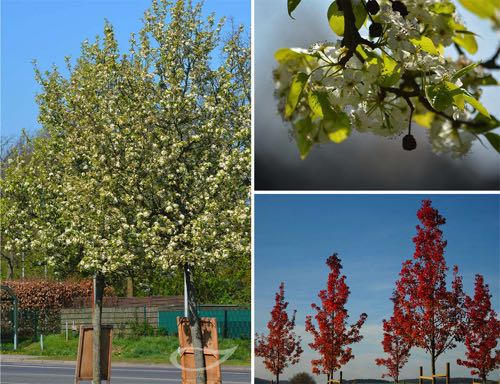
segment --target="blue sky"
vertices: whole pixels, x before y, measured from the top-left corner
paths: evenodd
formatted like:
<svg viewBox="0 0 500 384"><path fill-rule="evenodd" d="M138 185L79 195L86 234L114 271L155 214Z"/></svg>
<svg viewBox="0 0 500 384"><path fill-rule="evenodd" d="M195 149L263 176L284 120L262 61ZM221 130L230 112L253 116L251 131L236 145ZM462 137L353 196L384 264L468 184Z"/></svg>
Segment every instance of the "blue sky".
<svg viewBox="0 0 500 384"><path fill-rule="evenodd" d="M37 118L38 110L35 101L35 95L39 88L34 79L32 60L36 59L41 69L50 69L53 63L64 68L64 56L76 57L79 55L81 43L86 39L93 40L96 35L102 35L104 20L108 19L113 25L122 50L127 51L130 33L140 31L142 14L151 4L151 0L1 0L1 135L6 138L19 136L22 128L32 133L38 129ZM232 16L236 24L250 25L250 0L206 0L204 10L208 14L214 11L218 17Z"/></svg>
<svg viewBox="0 0 500 384"><path fill-rule="evenodd" d="M382 337L381 322L393 309L389 298L403 261L412 257L414 249L412 241L418 222L416 214L423 198L430 198L447 221L443 228L444 236L448 241L445 256L449 266L457 264L463 277L465 291L472 293L475 272L483 274L490 287L495 308L498 313L499 301L499 196L489 195L267 195L256 195L255 200L255 320L256 333L265 330L276 291L281 281L285 281L285 295L291 309L297 309L297 329L306 341L311 339L303 332L305 316L312 313L310 305L313 301L318 302L317 293L325 288L328 271L324 260L335 251L339 253L351 292L348 304L352 323L364 312L369 313L364 328L365 340L353 347L356 358L343 369L345 378L380 378L383 370L373 363L374 358L382 355L380 342ZM428 370L430 365L423 351L415 351L403 373L403 377L415 377L421 364ZM450 360L454 375L469 376L466 370L456 365L456 360L463 352L463 346L438 359L438 369ZM284 378L300 371L310 371L309 363L314 354L303 342L305 352L300 363L284 373ZM256 366L256 377L270 377L259 361Z"/></svg>

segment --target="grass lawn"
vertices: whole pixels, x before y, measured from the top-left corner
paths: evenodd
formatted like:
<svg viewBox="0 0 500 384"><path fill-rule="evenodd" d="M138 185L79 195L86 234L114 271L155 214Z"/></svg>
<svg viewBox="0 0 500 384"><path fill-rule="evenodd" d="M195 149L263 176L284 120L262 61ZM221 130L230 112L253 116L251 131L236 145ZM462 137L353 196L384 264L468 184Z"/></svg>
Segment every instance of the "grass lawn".
<svg viewBox="0 0 500 384"><path fill-rule="evenodd" d="M136 338L121 338L115 337L113 340L113 353L112 360L116 362L161 363L169 363L169 359L172 352L176 351L179 345L177 337L173 336L145 336ZM70 337L68 341L65 340L65 335L49 335L44 337L44 349L42 353L39 342L23 342L19 344L17 352L12 351L12 345L2 345L2 353L31 355L42 356L47 359L62 360L76 360L78 341L78 337ZM227 365L250 365L250 340L234 339L220 339L219 344L219 350L229 349L235 346L238 347L232 356L223 364Z"/></svg>

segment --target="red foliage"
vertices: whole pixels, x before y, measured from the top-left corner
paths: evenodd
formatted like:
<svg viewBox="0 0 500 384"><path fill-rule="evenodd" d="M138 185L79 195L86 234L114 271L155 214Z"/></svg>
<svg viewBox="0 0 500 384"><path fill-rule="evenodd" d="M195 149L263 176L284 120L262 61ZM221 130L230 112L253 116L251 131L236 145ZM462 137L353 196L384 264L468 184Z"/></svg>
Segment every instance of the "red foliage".
<svg viewBox="0 0 500 384"><path fill-rule="evenodd" d="M463 328L465 336L465 345L467 350L466 354L467 360L457 360L457 363L472 369L470 374L479 376L485 382L488 374L496 369L500 368L500 350L495 350L497 345L497 339L500 338L500 323L497 319L495 311L491 307L491 303L488 284L484 284L483 276L477 274L475 281L475 285L474 298L466 297L464 305L466 312L466 321Z"/></svg>
<svg viewBox="0 0 500 384"><path fill-rule="evenodd" d="M317 311L315 318L318 324L318 329L313 325L311 316L307 316L306 321L306 331L312 334L314 341L308 345L313 349L319 352L322 358L312 360L313 374L319 374L324 373L328 375L328 380L332 379L334 372L353 358L352 349L346 346L358 342L363 338L360 334L360 329L367 317L366 313L361 314L360 319L348 329L347 326L348 313L345 307L349 294L349 289L345 282L346 276L339 274L342 266L337 254L334 254L327 259L326 263L330 269L328 277L327 290L321 290L318 295L321 300L321 307L313 303L311 307Z"/></svg>
<svg viewBox="0 0 500 384"><path fill-rule="evenodd" d="M405 321L404 316L400 309L399 305L397 301L397 296L393 297L394 307L394 312L392 317L388 320L383 320L384 337L382 342L383 350L389 356L386 358L377 358L375 361L377 365L387 367L387 373L382 374L382 377L391 377L395 382L399 382L399 375L401 370L407 362L410 355L411 344L400 334L398 325Z"/></svg>
<svg viewBox="0 0 500 384"><path fill-rule="evenodd" d="M285 300L284 291L284 283L282 282L275 297L275 305L271 313L271 319L267 326L269 330L269 335L265 336L264 334L256 335L255 346L255 355L263 358L266 368L276 376L276 383L279 383L279 376L287 366L298 363L300 356L303 351L300 345L301 338L295 334L293 330L295 326L295 311L290 319L286 311L288 304Z"/></svg>
<svg viewBox="0 0 500 384"><path fill-rule="evenodd" d="M455 347L457 341L461 341L460 331L464 316L463 307L464 296L461 277L458 276L458 268L454 266L453 273L452 289L448 290L446 284L446 273L448 269L444 257L444 250L446 246L446 241L442 239L441 225L445 224L445 220L436 209L431 206L431 201L425 199L417 215L422 225L417 226L417 235L413 239L415 246L415 252L412 260L408 260L403 264L399 280L396 284L399 306L404 319L398 327L402 335L415 346L425 349L431 354L432 374L436 374L435 367L436 359L444 352Z"/></svg>

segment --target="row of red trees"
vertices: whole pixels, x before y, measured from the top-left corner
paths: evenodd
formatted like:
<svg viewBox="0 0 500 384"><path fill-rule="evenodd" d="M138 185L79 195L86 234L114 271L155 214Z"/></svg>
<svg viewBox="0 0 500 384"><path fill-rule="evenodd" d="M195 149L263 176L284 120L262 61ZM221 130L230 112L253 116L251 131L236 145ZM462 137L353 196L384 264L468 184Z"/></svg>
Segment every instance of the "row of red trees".
<svg viewBox="0 0 500 384"><path fill-rule="evenodd" d="M386 376L392 377L397 382L402 368L409 359L411 347L418 347L427 351L431 358L432 375L436 374L436 359L446 351L455 348L458 342L464 342L466 349L466 360L457 360L458 364L471 368L471 374L478 376L485 382L489 373L500 367L500 351L496 350L497 340L500 336L500 324L491 305L491 297L488 286L481 275L476 275L474 297L469 297L463 292L462 279L458 274L458 267L454 265L451 289L447 288L446 277L448 270L444 256L446 244L440 227L447 221L431 204L431 200L425 200L417 213L418 218L421 224L417 226L417 234L413 239L415 246L415 252L412 260L404 261L393 295L393 316L383 322L384 336L382 346L388 357L376 359L376 363L387 367Z"/></svg>
<svg viewBox="0 0 500 384"><path fill-rule="evenodd" d="M457 360L458 364L471 368L471 374L479 376L485 382L489 373L500 367L500 351L496 350L497 340L500 336L500 324L491 305L489 289L481 275L476 276L474 297L468 297L463 291L461 278L458 274L458 267L454 267L451 289L447 289L446 278L447 268L444 256L445 244L440 227L446 221L427 199L417 213L420 223L417 227L417 235L413 240L415 248L413 259L404 262L392 297L393 313L390 319L383 321L384 337L382 343L386 358L376 359L376 364L387 367L387 371L384 375L392 378L398 383L400 371L408 361L412 347L424 348L430 355L432 374L436 374L436 360L444 352L456 347L457 342L464 342L466 349L466 360ZM354 358L350 345L363 340L360 330L367 317L364 313L360 315L359 320L351 325L347 325L348 313L345 307L350 291L345 281L346 276L341 274L342 266L339 257L335 254L328 258L326 263L330 270L328 277L327 289L319 291L320 305L313 303L315 325L312 316L307 316L305 329L314 337L309 347L318 352L320 357L311 361L313 374L327 374L327 380L332 380L334 372ZM262 358L267 369L275 375L277 384L285 368L298 362L302 351L300 337L294 332L295 322L295 311L290 319L286 311L288 304L284 296L284 284L281 283L268 326L269 334L256 335L255 355Z"/></svg>

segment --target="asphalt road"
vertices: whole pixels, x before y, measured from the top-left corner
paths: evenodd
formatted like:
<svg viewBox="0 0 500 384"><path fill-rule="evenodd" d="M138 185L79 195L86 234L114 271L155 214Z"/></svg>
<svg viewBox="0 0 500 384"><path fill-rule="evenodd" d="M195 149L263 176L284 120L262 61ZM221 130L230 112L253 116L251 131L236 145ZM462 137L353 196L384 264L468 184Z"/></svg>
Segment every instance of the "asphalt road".
<svg viewBox="0 0 500 384"><path fill-rule="evenodd" d="M0 384L74 384L75 365L61 364L46 364L10 362L5 362L0 364ZM181 383L181 374L179 369L172 367L127 366L112 367L111 384L148 384L171 383ZM251 382L250 370L237 370L229 368L222 368L222 380L223 384L242 384Z"/></svg>

